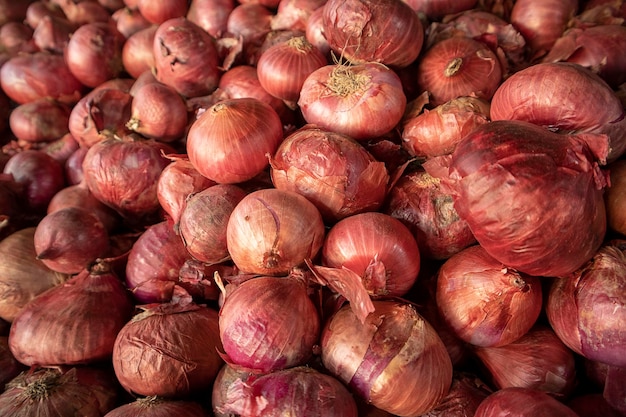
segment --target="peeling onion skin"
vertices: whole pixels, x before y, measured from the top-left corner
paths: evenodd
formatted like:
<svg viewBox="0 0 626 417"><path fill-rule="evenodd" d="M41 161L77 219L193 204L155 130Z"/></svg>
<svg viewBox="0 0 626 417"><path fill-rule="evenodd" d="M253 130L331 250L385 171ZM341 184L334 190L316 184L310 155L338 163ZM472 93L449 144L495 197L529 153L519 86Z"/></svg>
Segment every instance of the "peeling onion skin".
<svg viewBox="0 0 626 417"><path fill-rule="evenodd" d="M558 336L570 349L588 359L619 367L626 367L626 357L624 353L626 346L626 335L623 324L626 319L626 281L623 274L626 269L626 244L624 240L612 240L603 245L589 262L571 275L558 278L551 284L548 295L546 309L548 320Z"/></svg>
<svg viewBox="0 0 626 417"><path fill-rule="evenodd" d="M499 390L488 396L479 406L475 413L474 417L500 417L504 416L511 417L579 417L573 410L555 398L541 391L525 388L512 387Z"/></svg>
<svg viewBox="0 0 626 417"><path fill-rule="evenodd" d="M344 306L329 319L323 328L321 338L322 362L327 370L349 386L351 391L376 407L398 416L419 416L432 410L448 393L452 380L452 365L445 346L431 325L423 319L410 304L397 301L373 300L376 310L362 323L348 305Z"/></svg>
<svg viewBox="0 0 626 417"><path fill-rule="evenodd" d="M448 259L439 269L437 281L436 298L441 316L459 338L475 346L501 346L511 343L524 335L533 327L542 310L542 288L539 278L526 275L506 267L486 253L479 244L467 248Z"/></svg>

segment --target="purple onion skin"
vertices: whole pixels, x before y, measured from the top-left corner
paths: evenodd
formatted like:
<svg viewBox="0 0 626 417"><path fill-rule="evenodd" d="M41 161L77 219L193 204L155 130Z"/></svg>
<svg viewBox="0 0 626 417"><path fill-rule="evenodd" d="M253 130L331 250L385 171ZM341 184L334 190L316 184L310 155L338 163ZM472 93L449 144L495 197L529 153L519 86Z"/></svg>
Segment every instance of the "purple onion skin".
<svg viewBox="0 0 626 417"><path fill-rule="evenodd" d="M567 417L579 417L572 409L548 394L544 392L532 389L512 387L499 390L490 395L480 403L474 417Z"/></svg>

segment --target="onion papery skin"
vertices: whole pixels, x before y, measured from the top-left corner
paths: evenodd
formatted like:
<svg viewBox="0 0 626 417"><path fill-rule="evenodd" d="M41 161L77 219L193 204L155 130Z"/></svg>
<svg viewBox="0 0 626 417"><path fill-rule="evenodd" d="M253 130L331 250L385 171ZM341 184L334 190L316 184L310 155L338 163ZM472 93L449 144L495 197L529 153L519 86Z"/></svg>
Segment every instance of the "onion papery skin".
<svg viewBox="0 0 626 417"><path fill-rule="evenodd" d="M162 221L151 225L140 235L133 245L128 255L125 271L126 284L136 301L142 304L167 302L171 300L175 285L178 281L180 269L192 257L185 248L179 235L175 233L173 226L169 221Z"/></svg>
<svg viewBox="0 0 626 417"><path fill-rule="evenodd" d="M452 380L452 365L445 346L433 328L410 304L397 301L374 300L375 311L362 323L349 306L344 306L329 319L323 328L320 342L324 367L348 386L352 392L378 408L398 416L419 416L432 410L448 393Z"/></svg>
<svg viewBox="0 0 626 417"><path fill-rule="evenodd" d="M405 2L392 0L375 1L369 0L352 0L348 1L330 0L324 4L323 23L323 31L329 45L337 54L354 63L379 62L389 66L399 68L407 66L415 60L421 51L424 39L424 28L417 14Z"/></svg>
<svg viewBox="0 0 626 417"><path fill-rule="evenodd" d="M22 363L29 366L35 365L44 366L90 364L111 358L114 343L118 333L134 313L134 303L123 283L104 261L82 271L64 283L41 294L24 306L13 322L9 338L9 346L15 357ZM101 301L106 300L106 304Z"/></svg>
<svg viewBox="0 0 626 417"><path fill-rule="evenodd" d="M271 106L255 98L240 98L223 100L210 107L194 121L189 130L186 143L187 153L192 164L201 174L218 183L240 183L251 179L261 173L269 164L266 154L273 155L283 138L283 127L279 116Z"/></svg>
<svg viewBox="0 0 626 417"><path fill-rule="evenodd" d="M21 104L47 97L69 104L74 104L81 98L86 88L71 72L62 55L53 54L44 52L36 52L34 53L17 55L3 64L0 70L0 85L7 96L16 103Z"/></svg>
<svg viewBox="0 0 626 417"><path fill-rule="evenodd" d="M577 378L575 357L574 353L560 340L552 329L543 325L537 325L520 338L508 344L497 347L478 347L473 350L475 354L486 369L497 389L516 387L535 389L548 393L558 398L565 398L569 396L578 382Z"/></svg>
<svg viewBox="0 0 626 417"><path fill-rule="evenodd" d="M477 376L469 372L457 371L453 375L452 383L448 394L438 403L436 407L420 417L473 417L476 410L482 401L494 391Z"/></svg>
<svg viewBox="0 0 626 417"><path fill-rule="evenodd" d="M272 182L277 189L294 191L306 197L318 208L328 224L357 213L378 210L385 199L390 178L384 163L376 160L362 145L351 137L309 125L302 127L285 138L270 161Z"/></svg>
<svg viewBox="0 0 626 417"><path fill-rule="evenodd" d="M305 35L308 41L315 46L328 58L330 58L330 53L331 49L325 36L323 30L323 15L324 11L323 7L319 7L311 13L306 22Z"/></svg>
<svg viewBox="0 0 626 417"><path fill-rule="evenodd" d="M503 346L513 342L526 334L535 324L542 310L542 290L539 278L524 274L507 267L492 257L479 245L473 245L452 256L439 268L437 281L436 300L441 316L459 338L475 346L488 347Z"/></svg>
<svg viewBox="0 0 626 417"><path fill-rule="evenodd" d="M118 386L112 373L95 366L78 366L67 369L51 368L36 368L22 373L8 383L5 390L0 396L0 410L3 415L18 417L40 416L59 417L78 415L86 417L101 417L116 406L118 399Z"/></svg>
<svg viewBox="0 0 626 417"><path fill-rule="evenodd" d="M455 209L453 195L445 190L440 181L422 169L408 172L401 176L389 191L383 212L401 221L410 229L418 244L420 255L427 259L444 260L477 242L466 221L461 219Z"/></svg>
<svg viewBox="0 0 626 417"><path fill-rule="evenodd" d="M309 367L300 366L273 372L259 376L251 376L244 380L240 379L235 380L227 392L226 403L217 410L243 417L251 417L261 415L269 417L276 417L288 415L339 417L358 417L356 402L346 387L338 380L332 376L328 375Z"/></svg>
<svg viewBox="0 0 626 417"><path fill-rule="evenodd" d="M126 72L131 76L136 79L145 71L152 70L155 65L155 61L153 53L153 47L154 39L158 26L156 25L151 25L134 33L128 37L122 48L122 61Z"/></svg>
<svg viewBox="0 0 626 417"><path fill-rule="evenodd" d="M626 160L621 159L609 165L610 182L611 186L606 190L605 196L607 215L607 222L609 229L626 237L626 214L622 208L626 205Z"/></svg>
<svg viewBox="0 0 626 417"><path fill-rule="evenodd" d="M336 64L324 66L312 72L303 84L298 102L302 115L307 122L337 133L345 134L357 140L363 140L382 136L390 132L400 121L406 108L406 98L399 76L390 68L378 63L366 63L355 65Z"/></svg>
<svg viewBox="0 0 626 417"><path fill-rule="evenodd" d="M182 17L167 20L159 25L154 37L153 50L155 62L156 78L161 82L172 87L183 97L195 97L205 95L214 91L218 84L221 73L219 69L218 54L214 39L205 31L197 25Z"/></svg>
<svg viewBox="0 0 626 417"><path fill-rule="evenodd" d="M579 417L574 411L552 396L542 391L526 388L512 387L499 390L488 396L479 406L475 413L474 417L499 417L503 416L514 417L524 417L528 416L539 417Z"/></svg>
<svg viewBox="0 0 626 417"><path fill-rule="evenodd" d="M37 143L38 142L48 142L59 138L68 132L68 122L71 109L69 105L52 100L46 99L41 99L17 106L11 112L9 120L9 125L14 135L20 140Z"/></svg>
<svg viewBox="0 0 626 417"><path fill-rule="evenodd" d="M228 17L226 29L226 36L239 40L241 43L241 59L244 64L255 66L258 61L259 50L266 37L271 31L271 22L274 16L274 12L262 4L251 2L246 3L238 2Z"/></svg>
<svg viewBox="0 0 626 417"><path fill-rule="evenodd" d="M219 314L220 336L224 350L228 357L228 362L256 372L266 373L305 364L313 356L313 348L319 339L321 320L317 309L307 294L307 286L305 280L293 275L285 277L271 277L265 276L255 277L241 283L227 293Z"/></svg>
<svg viewBox="0 0 626 417"><path fill-rule="evenodd" d="M158 304L136 315L120 330L115 341L112 360L115 374L122 387L130 393L147 396L159 396L171 399L188 399L195 395L209 390L223 363L218 351L222 349L219 336L218 311L186 301Z"/></svg>
<svg viewBox="0 0 626 417"><path fill-rule="evenodd" d="M502 81L502 67L496 55L486 44L467 37L453 37L446 39L440 40L424 51L419 62L416 75L418 84L423 90L428 91L432 104L437 106L457 98L465 96L473 96L489 101Z"/></svg>
<svg viewBox="0 0 626 417"><path fill-rule="evenodd" d="M230 386L237 381L241 381L247 379L251 372L246 371L244 368L233 365L232 366L227 363L225 363L216 376L212 389L211 398L211 405L214 417L230 417L231 413L227 412L223 413L219 411L225 403Z"/></svg>
<svg viewBox="0 0 626 417"><path fill-rule="evenodd" d="M406 3L414 10L419 13L422 13L431 20L439 20L445 16L463 12L472 9L474 9L478 2L477 0L463 0L459 1L439 0L402 0Z"/></svg>
<svg viewBox="0 0 626 417"><path fill-rule="evenodd" d="M582 132L608 135L610 143L610 150L606 159L607 163L617 159L626 151L626 114L623 106L613 90L598 75L578 64L563 62L539 63L518 71L502 82L496 91L491 101L490 114L491 120L518 120L530 122L561 133Z"/></svg>
<svg viewBox="0 0 626 417"><path fill-rule="evenodd" d="M34 241L37 257L52 270L67 274L76 274L93 263L96 259L106 255L109 249L109 233L99 218L83 207L70 206L45 215L37 225L34 237Z"/></svg>
<svg viewBox="0 0 626 417"><path fill-rule="evenodd" d="M221 38L225 34L229 15L235 7L235 0L192 0L189 5L188 13L185 17L202 28L212 36L217 39Z"/></svg>
<svg viewBox="0 0 626 417"><path fill-rule="evenodd" d="M431 109L425 108L417 115L404 118L402 124L402 145L410 154L419 158L428 158L452 153L457 143L475 128L490 121L489 116L489 102L475 97L464 96L453 99Z"/></svg>
<svg viewBox="0 0 626 417"><path fill-rule="evenodd" d="M194 258L206 263L215 264L230 260L227 244L226 233L229 217L235 207L248 193L241 188L232 184L218 184L189 196L180 217L179 232L187 250Z"/></svg>
<svg viewBox="0 0 626 417"><path fill-rule="evenodd" d="M303 83L312 72L323 66L327 65L327 58L303 36L296 36L286 41L273 45L262 53L256 66L260 85L273 96L289 102L297 103Z"/></svg>
<svg viewBox="0 0 626 417"><path fill-rule="evenodd" d="M154 396L137 398L133 401L119 406L108 412L104 417L163 417L176 416L197 417L208 417L207 413L203 408L200 403L189 400L170 400Z"/></svg>
<svg viewBox="0 0 626 417"><path fill-rule="evenodd" d="M36 252L34 246L34 234L37 227L25 227L12 233L0 241L0 256L3 261L0 265L0 318L8 322L12 322L26 304L38 295L51 288L62 283L68 279L68 275L59 273L50 269L42 262L36 258Z"/></svg>
<svg viewBox="0 0 626 417"><path fill-rule="evenodd" d="M528 122L503 120L488 123L477 128L458 144L450 159L449 172L455 197L455 207L460 217L466 221L480 245L503 265L534 276L560 276L573 272L593 256L604 238L606 229L606 212L603 199L603 190L606 185L606 174L599 166L597 161L607 154L606 141L602 149L590 149L588 143L578 136L558 134ZM554 199L545 196L560 196Z"/></svg>
<svg viewBox="0 0 626 417"><path fill-rule="evenodd" d="M546 307L546 313L549 321L556 334L570 349L588 359L619 367L626 368L626 359L623 354L626 340L623 324L626 319L626 281L623 276L626 263L625 244L623 240L609 241L602 246L589 262L569 276L564 276L554 280L549 290Z"/></svg>
<svg viewBox="0 0 626 417"><path fill-rule="evenodd" d="M160 209L157 193L157 182L162 171L171 161L163 155L174 153L174 149L167 144L157 141L128 137L124 139L108 139L99 142L90 147L83 162L83 170L84 180L90 190L100 201L116 210L129 224L140 224L144 222L149 222L150 218L158 214Z"/></svg>
<svg viewBox="0 0 626 417"><path fill-rule="evenodd" d="M415 282L420 270L420 254L417 242L408 228L399 220L381 212L364 212L344 218L331 227L327 233L322 249L322 263L326 266L333 268L348 269L360 276L364 286L371 295L401 296L407 293Z"/></svg>

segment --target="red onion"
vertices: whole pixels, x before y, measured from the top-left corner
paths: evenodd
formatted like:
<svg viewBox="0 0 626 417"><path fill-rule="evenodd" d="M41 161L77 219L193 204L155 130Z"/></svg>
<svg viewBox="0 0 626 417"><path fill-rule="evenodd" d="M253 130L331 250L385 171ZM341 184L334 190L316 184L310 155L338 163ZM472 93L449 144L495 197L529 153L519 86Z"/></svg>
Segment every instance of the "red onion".
<svg viewBox="0 0 626 417"><path fill-rule="evenodd" d="M553 395L560 398L565 398L571 394L577 381L575 357L573 352L559 339L551 328L539 324L517 340L505 345L496 347L478 347L473 350L498 389L509 387L518 387L536 389Z"/></svg>
<svg viewBox="0 0 626 417"><path fill-rule="evenodd" d="M374 300L375 310L363 324L348 306L343 307L329 319L322 331L321 341L322 361L326 369L346 384L357 395L378 408L396 415L417 416L429 412L447 395L452 381L452 365L445 347L434 329L410 304L398 301Z"/></svg>
<svg viewBox="0 0 626 417"><path fill-rule="evenodd" d="M67 20L67 17L59 5L51 1L43 1L40 0L29 2L24 18L24 22L32 28L35 29L43 18L49 17L63 19Z"/></svg>
<svg viewBox="0 0 626 417"><path fill-rule="evenodd" d="M408 172L401 176L389 192L384 209L385 213L403 222L411 231L417 242L421 255L425 258L443 260L476 243L475 239L466 221L460 218L454 207L453 196L441 186L441 181L421 169L414 171Z"/></svg>
<svg viewBox="0 0 626 417"><path fill-rule="evenodd" d="M428 91L433 105L440 105L450 100L464 96L475 96L489 101L502 81L502 68L496 55L486 44L467 37L453 37L438 41L423 53L419 62L416 75L418 83L422 89Z"/></svg>
<svg viewBox="0 0 626 417"><path fill-rule="evenodd" d="M122 387L130 393L147 396L160 396L173 399L187 399L194 395L207 392L210 388L223 363L218 351L222 349L219 336L218 311L192 303L186 296L169 302L145 307L143 312L136 315L119 331L114 345L112 361L116 376Z"/></svg>
<svg viewBox="0 0 626 417"><path fill-rule="evenodd" d="M2 0L0 3L0 25L10 21L20 21L25 19L27 10L32 2L33 1L16 2L9 0Z"/></svg>
<svg viewBox="0 0 626 417"><path fill-rule="evenodd" d="M337 379L312 368L301 366L277 371L257 377L251 376L244 380L240 379L235 380L227 391L226 402L217 408L218 412L245 417L251 417L261 415L269 417L276 417L290 415L353 417L358 416L356 402L346 387Z"/></svg>
<svg viewBox="0 0 626 417"><path fill-rule="evenodd" d="M8 22L0 26L0 45L13 54L24 53L31 53L37 51L37 48L33 41L33 29L24 23L11 21L13 22Z"/></svg>
<svg viewBox="0 0 626 417"><path fill-rule="evenodd" d="M192 22L196 24L207 32L212 36L217 39L221 38L225 34L227 26L227 22L230 14L235 7L235 0L191 0L186 17Z"/></svg>
<svg viewBox="0 0 626 417"><path fill-rule="evenodd" d="M85 1L63 0L57 0L56 3L59 4L69 21L73 23L78 27L94 23L112 23L111 13L101 4L97 1Z"/></svg>
<svg viewBox="0 0 626 417"><path fill-rule="evenodd" d="M479 244L467 248L449 258L439 269L437 282L436 299L442 317L459 338L475 346L490 347L507 345L517 340L528 332L536 322L542 309L542 288L538 278L524 274L509 268L490 256Z"/></svg>
<svg viewBox="0 0 626 417"><path fill-rule="evenodd" d="M302 115L307 122L332 131L350 136L358 140L369 139L381 136L389 132L400 122L406 107L406 100L401 81L397 74L387 66L377 63L366 63L357 65L327 65L312 72L303 84L298 102Z"/></svg>
<svg viewBox="0 0 626 417"><path fill-rule="evenodd" d="M454 372L452 382L448 394L438 403L436 407L427 413L420 416L422 417L474 417L474 413L482 401L493 392L489 387L474 374L467 372Z"/></svg>
<svg viewBox="0 0 626 417"><path fill-rule="evenodd" d="M11 130L17 139L30 142L45 142L54 140L59 138L68 132L68 124L71 107L66 104L45 98L41 98L15 107L11 112L9 122Z"/></svg>
<svg viewBox="0 0 626 417"><path fill-rule="evenodd" d="M31 371L23 372L7 384L6 390L0 396L0 414L8 416L20 417L41 416L60 417L74 415L80 415L86 417L101 417L116 406L118 398L118 387L112 373L95 366L81 367L60 368L35 368Z"/></svg>
<svg viewBox="0 0 626 417"><path fill-rule="evenodd" d="M541 391L527 388L512 387L499 390L488 396L479 406L475 413L474 417L499 417L503 416L514 417L579 417L574 411L558 400L546 393Z"/></svg>
<svg viewBox="0 0 626 417"><path fill-rule="evenodd" d="M175 227L177 227L182 212L185 206L187 198L196 193L216 184L214 181L208 179L200 174L186 157L173 158L171 163L164 168L159 177L157 185L157 197L161 206L166 213L170 216Z"/></svg>
<svg viewBox="0 0 626 417"><path fill-rule="evenodd" d="M154 24L160 24L170 19L185 17L187 13L189 5L187 0L171 0L156 2L149 0L137 0L137 9L148 21Z"/></svg>
<svg viewBox="0 0 626 417"><path fill-rule="evenodd" d="M217 264L231 259L227 246L226 231L229 218L236 205L248 194L240 187L230 184L216 184L196 193L190 194L180 215L179 232L187 250L195 259L211 264Z"/></svg>
<svg viewBox="0 0 626 417"><path fill-rule="evenodd" d="M218 54L214 39L200 27L183 17L168 20L160 24L155 34L153 46L153 51L155 63L156 76L159 81L172 87L180 94L185 97L196 97L211 93L217 86L221 72L219 68Z"/></svg>
<svg viewBox="0 0 626 417"><path fill-rule="evenodd" d="M75 31L75 26L66 19L52 16L43 16L35 28L33 35L33 41L40 51L47 51L58 54L62 54L68 44L71 34Z"/></svg>
<svg viewBox="0 0 626 417"><path fill-rule="evenodd" d="M176 416L197 417L208 417L207 413L199 402L188 400L171 400L153 396L136 398L134 401L120 405L107 413L103 417L157 417Z"/></svg>
<svg viewBox="0 0 626 417"><path fill-rule="evenodd" d="M601 170L596 161L606 155L607 148L592 149L579 136L558 134L528 122L503 120L483 124L462 139L449 159L449 172L456 209L461 219L466 221L480 245L493 257L507 267L535 276L561 276L574 271L592 257L602 242L606 229L606 212L602 195L606 180L606 173ZM437 177L429 168L428 160L425 165L426 171ZM545 196L556 196L549 199Z"/></svg>
<svg viewBox="0 0 626 417"><path fill-rule="evenodd" d="M580 417L595 417L599 415L606 417L620 417L624 416L621 414L608 404L601 393L583 393L568 400L566 404Z"/></svg>
<svg viewBox="0 0 626 417"><path fill-rule="evenodd" d="M256 60L257 53L267 35L271 30L271 21L274 15L273 12L263 5L258 3L243 3L239 2L233 9L228 16L225 35L238 39L240 44L243 63L249 65L256 65L257 59Z"/></svg>
<svg viewBox="0 0 626 417"><path fill-rule="evenodd" d="M64 103L72 104L78 101L83 95L84 85L73 75L65 61L63 56L44 52L34 52L36 53L18 55L5 62L0 69L0 85L8 97L20 105L41 98L49 97Z"/></svg>
<svg viewBox="0 0 626 417"><path fill-rule="evenodd" d="M88 150L88 148L83 146L81 148L80 146L69 156L68 156L64 164L65 171L65 175L68 183L68 185L72 185L81 183L83 179L82 166L84 156Z"/></svg>
<svg viewBox="0 0 626 417"><path fill-rule="evenodd" d="M193 123L188 131L186 146L189 159L193 165L201 174L218 183L239 183L251 179L262 172L269 164L267 154L273 154L284 137L281 119L271 106L254 98L224 99L205 111Z"/></svg>
<svg viewBox="0 0 626 417"><path fill-rule="evenodd" d="M145 137L154 139L163 142L172 142L183 137L188 123L187 108L185 101L173 87L158 82L146 84L134 91L131 107L131 118L127 123L127 127Z"/></svg>
<svg viewBox="0 0 626 417"><path fill-rule="evenodd" d="M172 148L166 144L157 141L134 138L129 136L123 139L108 139L92 145L84 158L83 167L84 180L92 193L101 201L114 209L127 221L131 223L149 222L150 218L158 215L160 208L157 193L157 185L159 177L162 171L171 161L163 155L175 152Z"/></svg>
<svg viewBox="0 0 626 417"><path fill-rule="evenodd" d="M199 261L195 259L187 259L179 271L179 278L177 285L186 290L196 302L219 301L222 293L215 279L216 274L228 280L237 274L236 269L231 263L227 262L216 264L210 264Z"/></svg>
<svg viewBox="0 0 626 417"><path fill-rule="evenodd" d="M477 6L478 0L457 0L453 1L449 0L402 0L406 3L414 10L419 13L423 13L429 20L439 20L447 15L451 15L473 9Z"/></svg>
<svg viewBox="0 0 626 417"><path fill-rule="evenodd" d="M48 154L61 163L65 164L67 160L80 146L73 136L69 132L64 134L56 139L46 142L40 149ZM69 178L65 179L69 182Z"/></svg>
<svg viewBox="0 0 626 417"><path fill-rule="evenodd" d="M89 87L95 87L106 81L119 76L123 72L122 51L125 38L113 25L103 22L86 23L74 31L65 49L64 54L67 65L72 74L83 84Z"/></svg>
<svg viewBox="0 0 626 417"><path fill-rule="evenodd" d="M608 365L606 373L606 377L602 394L607 403L614 409L619 412L622 416L626 414L626 367Z"/></svg>
<svg viewBox="0 0 626 417"><path fill-rule="evenodd" d="M155 61L153 53L153 45L155 36L158 26L151 25L134 33L128 37L122 48L122 61L125 69L132 77L137 78L146 71L151 71L155 66Z"/></svg>
<svg viewBox="0 0 626 417"><path fill-rule="evenodd" d="M324 9L323 7L319 7L312 12L306 22L305 33L306 39L319 50L329 59L331 49L324 34L323 25L323 17Z"/></svg>
<svg viewBox="0 0 626 417"><path fill-rule="evenodd" d="M255 371L266 373L306 364L313 354L313 349L318 340L321 325L319 313L307 293L307 281L293 271L288 277L274 277L262 276L249 279L228 290L219 315L220 336L228 362Z"/></svg>
<svg viewBox="0 0 626 417"><path fill-rule="evenodd" d="M626 203L626 160L621 159L614 162L608 166L610 178L610 186L605 193L605 197L607 216L607 224L610 230L626 236L626 214L623 209Z"/></svg>
<svg viewBox="0 0 626 417"><path fill-rule="evenodd" d="M143 29L153 26L138 9L134 9L124 6L117 9L112 13L111 17L115 23L117 29L127 40L135 33Z"/></svg>
<svg viewBox="0 0 626 417"><path fill-rule="evenodd" d="M279 3L275 14L271 22L271 26L272 30L296 30L305 31L310 17L314 11L323 7L327 0L282 0Z"/></svg>
<svg viewBox="0 0 626 417"><path fill-rule="evenodd" d="M36 254L34 246L34 239L35 227L26 227L12 233L0 241L0 256L3 261L0 265L0 318L11 323L26 304L38 295L68 279L67 275L53 271L36 258Z"/></svg>
<svg viewBox="0 0 626 417"><path fill-rule="evenodd" d="M601 247L592 259L571 275L562 277L554 281L550 288L546 306L547 316L555 332L564 343L575 352L589 359L620 367L626 367L626 358L623 354L626 342L622 324L626 316L625 288L626 282L622 277L626 266L626 243L622 240L608 242Z"/></svg>
<svg viewBox="0 0 626 417"><path fill-rule="evenodd" d="M492 120L523 120L560 132L581 132L608 135L610 142L610 150L606 160L610 162L618 158L626 149L626 114L623 106L613 90L596 74L578 64L560 62L536 64L517 72L502 83L495 93L491 101L490 114Z"/></svg>
<svg viewBox="0 0 626 417"><path fill-rule="evenodd" d="M174 287L178 280L180 270L187 260L191 259L191 255L186 250L180 237L174 231L172 224L166 220L151 225L142 233L133 245L128 255L125 272L126 286L131 290L133 297L141 304L169 302L173 295Z"/></svg>
<svg viewBox="0 0 626 417"><path fill-rule="evenodd" d="M22 363L29 366L37 365L44 366L86 364L94 363L111 357L116 336L120 330L132 316L134 307L131 297L119 278L110 269L106 262L100 262L89 268L85 269L61 285L55 287L39 295L24 306L12 323L9 339L9 345L16 358Z"/></svg>
<svg viewBox="0 0 626 417"><path fill-rule="evenodd" d="M386 196L389 175L384 163L376 160L360 143L347 136L310 125L302 127L286 137L270 160L272 181L276 188L298 192L315 204L326 221L333 222L356 213L377 210L382 204Z"/></svg>
<svg viewBox="0 0 626 417"><path fill-rule="evenodd" d="M229 417L233 415L230 412L222 413L218 411L226 401L227 395L231 385L237 381L246 380L251 374L251 373L238 366L225 363L220 370L217 375L214 382L211 395L211 408L215 417Z"/></svg>
<svg viewBox="0 0 626 417"><path fill-rule="evenodd" d="M526 40L529 58L533 61L538 58L546 54L552 47L557 39L562 35L566 28L569 21L573 18L577 11L579 3L575 0L516 0L511 10L510 21L519 31Z"/></svg>
<svg viewBox="0 0 626 417"><path fill-rule="evenodd" d="M8 336L0 336L0 395L4 390L5 384L27 369L27 367L19 362L17 360L10 351L8 343Z"/></svg>
<svg viewBox="0 0 626 417"><path fill-rule="evenodd" d="M367 0L329 0L324 4L323 23L324 34L332 50L342 57L354 63L379 62L392 67L406 67L416 59L421 51L424 39L424 28L417 14L404 1L388 0L377 1Z"/></svg>

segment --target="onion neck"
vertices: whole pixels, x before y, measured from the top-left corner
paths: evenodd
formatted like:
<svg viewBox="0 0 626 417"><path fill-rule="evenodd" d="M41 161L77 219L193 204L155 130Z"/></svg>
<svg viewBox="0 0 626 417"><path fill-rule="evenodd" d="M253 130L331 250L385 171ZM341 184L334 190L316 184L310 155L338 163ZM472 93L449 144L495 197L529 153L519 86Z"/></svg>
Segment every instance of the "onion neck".
<svg viewBox="0 0 626 417"><path fill-rule="evenodd" d="M457 74L459 71L463 63L463 59L459 57L456 57L450 61L444 71L444 75L447 77L451 77Z"/></svg>
<svg viewBox="0 0 626 417"><path fill-rule="evenodd" d="M329 81L327 86L330 91L337 96L346 97L361 91L364 91L370 78L366 75L353 72L350 67L346 65L339 64L330 74Z"/></svg>

